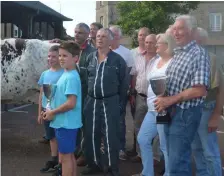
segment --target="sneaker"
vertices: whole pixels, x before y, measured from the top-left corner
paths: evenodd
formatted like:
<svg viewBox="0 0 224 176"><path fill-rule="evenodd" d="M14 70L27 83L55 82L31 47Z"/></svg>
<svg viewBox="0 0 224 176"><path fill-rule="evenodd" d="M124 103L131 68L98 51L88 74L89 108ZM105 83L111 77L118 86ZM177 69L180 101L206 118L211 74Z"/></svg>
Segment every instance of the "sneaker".
<svg viewBox="0 0 224 176"><path fill-rule="evenodd" d="M38 143L47 144L49 144L49 140L43 137L43 139L38 140Z"/></svg>
<svg viewBox="0 0 224 176"><path fill-rule="evenodd" d="M82 155L77 159L77 166L78 166L82 167L87 165L85 157Z"/></svg>
<svg viewBox="0 0 224 176"><path fill-rule="evenodd" d="M103 175L108 176L120 176L120 174L116 171L107 170L109 171L103 173L105 174Z"/></svg>
<svg viewBox="0 0 224 176"><path fill-rule="evenodd" d="M137 155L139 154L135 151L137 150L132 149L126 152L126 154L127 156L132 157Z"/></svg>
<svg viewBox="0 0 224 176"><path fill-rule="evenodd" d="M40 172L45 173L51 172L55 171L55 166L59 163L57 162L51 161L47 161L44 168L40 169Z"/></svg>
<svg viewBox="0 0 224 176"><path fill-rule="evenodd" d="M141 173L139 174L135 174L131 176L143 176Z"/></svg>
<svg viewBox="0 0 224 176"><path fill-rule="evenodd" d="M55 172L51 175L54 176L62 176L62 172L61 165L59 164L55 166Z"/></svg>
<svg viewBox="0 0 224 176"><path fill-rule="evenodd" d="M81 173L83 175L90 175L95 174L102 173L102 170L97 166L91 167L87 166Z"/></svg>
<svg viewBox="0 0 224 176"><path fill-rule="evenodd" d="M142 161L140 156L137 155L137 156L131 158L131 162L136 163L140 163Z"/></svg>
<svg viewBox="0 0 224 176"><path fill-rule="evenodd" d="M119 176L119 173L109 172L103 175L107 176Z"/></svg>
<svg viewBox="0 0 224 176"><path fill-rule="evenodd" d="M125 152L122 150L120 150L119 155L119 159L122 160L127 160L127 156Z"/></svg>

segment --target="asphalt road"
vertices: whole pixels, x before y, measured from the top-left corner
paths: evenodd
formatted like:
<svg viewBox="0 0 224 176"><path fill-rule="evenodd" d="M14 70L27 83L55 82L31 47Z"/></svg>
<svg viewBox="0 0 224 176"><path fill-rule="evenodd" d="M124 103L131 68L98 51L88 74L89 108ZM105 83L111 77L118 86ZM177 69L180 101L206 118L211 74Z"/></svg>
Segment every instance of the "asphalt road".
<svg viewBox="0 0 224 176"><path fill-rule="evenodd" d="M49 146L45 144L39 144L38 141L44 134L44 130L42 125L38 125L36 121L37 115L37 105L26 105L22 107L18 107L8 106L11 111L7 112L3 112L3 108L2 106L1 119L1 157L2 161L1 165L2 169L2 176L39 176L44 175L39 172L39 170L49 158L50 155ZM132 163L129 161L125 161L120 163L120 168L121 176L130 176L141 171L141 164ZM126 123L127 125L127 148L130 148L133 140L132 135L132 119L128 106L127 111ZM218 131L219 141L220 148L222 156L223 166L224 168L224 119L220 119L220 126ZM78 168L79 173L82 168ZM51 175L49 174L43 174L46 175Z"/></svg>

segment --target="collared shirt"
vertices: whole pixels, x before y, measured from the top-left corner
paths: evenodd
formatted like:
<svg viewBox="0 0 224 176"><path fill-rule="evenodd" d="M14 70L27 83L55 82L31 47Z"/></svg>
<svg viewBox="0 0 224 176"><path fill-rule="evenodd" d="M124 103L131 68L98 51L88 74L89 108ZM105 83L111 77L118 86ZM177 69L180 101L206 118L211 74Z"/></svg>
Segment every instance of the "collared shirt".
<svg viewBox="0 0 224 176"><path fill-rule="evenodd" d="M154 57L147 63L145 57L145 53L140 53L138 49L139 48L134 48L136 49L131 50L133 57L134 61L134 65L133 66L130 74L132 75L136 75L136 84L135 88L138 93L141 93L147 95L147 90L148 84L147 79L147 75L150 71L154 62L158 57L158 55L157 55Z"/></svg>
<svg viewBox="0 0 224 176"><path fill-rule="evenodd" d="M207 52L201 47L196 44L196 41L192 41L185 46L181 48L179 47L174 50L175 54L172 60L167 69L166 75L168 76L167 87L167 92L169 96L172 96L177 94L196 85L202 85L206 86L207 89L209 89L210 83L210 60ZM199 105L204 101L205 97L200 97L202 98L196 98L186 101L182 102L176 105L183 109L187 109L191 107L194 107Z"/></svg>

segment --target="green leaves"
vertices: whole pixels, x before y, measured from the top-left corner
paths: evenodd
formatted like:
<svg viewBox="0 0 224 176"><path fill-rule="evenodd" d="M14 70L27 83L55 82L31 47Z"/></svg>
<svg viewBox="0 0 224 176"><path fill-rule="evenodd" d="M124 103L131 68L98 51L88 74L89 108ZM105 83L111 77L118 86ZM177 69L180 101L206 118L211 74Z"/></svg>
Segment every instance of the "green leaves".
<svg viewBox="0 0 224 176"><path fill-rule="evenodd" d="M119 18L117 22L118 26L119 24L123 30L123 32L133 38L133 39L137 37L135 31L142 27L148 27L151 31L153 33L163 33L168 27L168 26L174 22L174 17L173 19L172 15L177 14L185 14L189 13L190 10L195 10L200 2L182 1L128 1L120 1L117 5L118 12L119 14Z"/></svg>

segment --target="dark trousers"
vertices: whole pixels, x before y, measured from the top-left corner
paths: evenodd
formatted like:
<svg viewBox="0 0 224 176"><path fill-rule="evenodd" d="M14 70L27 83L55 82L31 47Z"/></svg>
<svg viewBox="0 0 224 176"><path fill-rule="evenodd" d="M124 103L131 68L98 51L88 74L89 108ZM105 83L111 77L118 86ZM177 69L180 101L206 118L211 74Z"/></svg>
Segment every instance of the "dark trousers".
<svg viewBox="0 0 224 176"><path fill-rule="evenodd" d="M108 98L100 99L95 99L91 97L87 96L86 103L84 108L85 124L86 125L85 132L85 139L86 143L85 148L85 154L87 161L87 163L90 167L96 164L104 169L109 169L113 171L118 172L119 152L120 143L119 132L120 124L120 119L119 96L117 95ZM100 150L102 137L104 144L104 154L102 157Z"/></svg>
<svg viewBox="0 0 224 176"><path fill-rule="evenodd" d="M120 150L121 150L125 151L126 143L126 119L125 121L126 113L126 107L128 100L128 94L126 98L125 96L125 107L122 109L120 117L120 136L119 134L120 138Z"/></svg>
<svg viewBox="0 0 224 176"><path fill-rule="evenodd" d="M83 111L84 106L85 102L85 98L84 98L86 94L82 93L84 94L82 97L82 121L83 125L82 128L79 129L77 136L77 143L75 153L75 155L79 157L79 156L83 156L85 154L84 149L85 151L84 147L85 149L85 134L84 136L85 130L85 117Z"/></svg>

